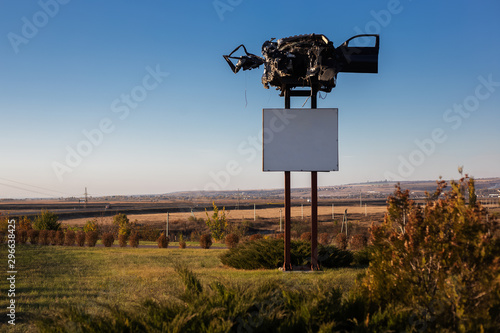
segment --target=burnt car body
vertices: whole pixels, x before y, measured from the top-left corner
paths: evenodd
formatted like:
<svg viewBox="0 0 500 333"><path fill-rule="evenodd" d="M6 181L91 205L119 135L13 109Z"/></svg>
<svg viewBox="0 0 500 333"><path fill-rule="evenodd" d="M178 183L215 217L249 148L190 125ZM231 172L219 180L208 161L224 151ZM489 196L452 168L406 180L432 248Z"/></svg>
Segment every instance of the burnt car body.
<svg viewBox="0 0 500 333"><path fill-rule="evenodd" d="M367 34L352 37L338 47L334 47L332 42L325 36L321 34L309 34L289 37L276 40L272 39L265 42L262 47L262 57L247 52L243 44L239 46L228 55L223 56L230 66L233 72L237 73L240 69L249 70L265 65L262 82L266 89L272 86L281 91L298 87L309 87L316 91L330 92L335 86L338 72L369 73L378 73L379 35ZM368 38L375 39L374 46L349 46L349 44L359 38ZM232 55L242 47L246 55L237 57ZM236 59L239 61L234 65L231 59Z"/></svg>

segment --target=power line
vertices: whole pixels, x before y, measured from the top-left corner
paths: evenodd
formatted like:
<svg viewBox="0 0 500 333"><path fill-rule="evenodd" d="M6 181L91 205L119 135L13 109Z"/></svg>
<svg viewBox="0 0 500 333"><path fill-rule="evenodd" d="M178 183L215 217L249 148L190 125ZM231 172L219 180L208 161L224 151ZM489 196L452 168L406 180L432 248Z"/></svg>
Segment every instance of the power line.
<svg viewBox="0 0 500 333"><path fill-rule="evenodd" d="M29 192L34 193L40 194L48 196L53 196L50 194L41 192L33 190L30 190L16 186L8 184L2 183L0 183L0 185L1 185L17 189Z"/></svg>
<svg viewBox="0 0 500 333"><path fill-rule="evenodd" d="M28 184L0 177L0 180L6 181L24 186L30 187L35 189L33 189L27 188L14 185L3 182L0 182L0 185L32 193L35 193L50 197L53 197L57 195L55 193L62 194L66 196L74 196L71 194L67 193L38 186ZM41 191L39 190L43 190L43 192Z"/></svg>

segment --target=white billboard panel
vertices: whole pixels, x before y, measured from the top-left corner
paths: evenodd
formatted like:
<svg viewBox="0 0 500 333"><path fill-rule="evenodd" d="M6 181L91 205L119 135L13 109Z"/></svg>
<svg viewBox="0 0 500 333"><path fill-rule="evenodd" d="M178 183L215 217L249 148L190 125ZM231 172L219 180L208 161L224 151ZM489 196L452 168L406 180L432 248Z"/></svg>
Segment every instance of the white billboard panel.
<svg viewBox="0 0 500 333"><path fill-rule="evenodd" d="M338 108L324 108L322 109L263 109L263 171L338 171Z"/></svg>

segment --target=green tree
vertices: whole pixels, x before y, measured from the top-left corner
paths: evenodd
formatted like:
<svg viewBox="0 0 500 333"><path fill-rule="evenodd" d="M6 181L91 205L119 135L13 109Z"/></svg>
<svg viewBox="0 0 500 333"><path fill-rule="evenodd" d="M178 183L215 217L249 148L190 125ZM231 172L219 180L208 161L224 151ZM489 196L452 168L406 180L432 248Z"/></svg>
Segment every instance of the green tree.
<svg viewBox="0 0 500 333"><path fill-rule="evenodd" d="M120 235L124 235L129 236L132 230L132 227L130 222L126 214L122 213L119 213L113 217L113 224L119 228L118 230L118 234Z"/></svg>
<svg viewBox="0 0 500 333"><path fill-rule="evenodd" d="M58 216L55 214L47 210L42 210L40 214L36 216L34 220L32 225L33 229L38 230L59 230L61 225L61 224L58 220Z"/></svg>
<svg viewBox="0 0 500 333"><path fill-rule="evenodd" d="M91 219L93 220L88 220L85 225L83 229L84 232L86 233L92 231L93 233L93 231L97 232L99 230L99 226L97 220L95 219Z"/></svg>
<svg viewBox="0 0 500 333"><path fill-rule="evenodd" d="M226 213L224 206L221 212L213 201L213 212L211 218L206 210L207 219L206 224L215 240L218 241L224 239L226 232L228 226Z"/></svg>
<svg viewBox="0 0 500 333"><path fill-rule="evenodd" d="M373 253L369 268L364 278L358 284L359 295L368 301L372 318L381 318L380 312L393 311L386 319L405 313L414 325L420 323L432 331L441 329L445 327L457 332L473 331L481 328L488 329L488 323L498 323L500 319L500 261L500 239L495 235L498 225L496 221L486 219L486 211L474 201L467 205L465 199L467 189L470 199L475 197L474 181L466 176L458 182L451 182L451 188L448 192L444 191L447 185L444 181L438 182L437 190L429 196L424 210L410 199L408 190L402 191L398 184L394 193L388 200L388 210L383 224L371 227L371 240L373 244Z"/></svg>

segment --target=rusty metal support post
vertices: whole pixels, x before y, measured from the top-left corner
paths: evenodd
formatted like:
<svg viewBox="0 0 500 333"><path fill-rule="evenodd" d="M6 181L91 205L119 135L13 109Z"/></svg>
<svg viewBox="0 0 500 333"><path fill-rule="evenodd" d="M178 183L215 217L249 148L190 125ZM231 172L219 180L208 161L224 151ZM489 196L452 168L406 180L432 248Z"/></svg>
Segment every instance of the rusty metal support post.
<svg viewBox="0 0 500 333"><path fill-rule="evenodd" d="M318 230L317 221L318 204L317 175L317 171L312 171L311 174L311 269L315 270L319 269L318 262L317 237ZM312 87L311 92L311 109L317 109L317 90Z"/></svg>
<svg viewBox="0 0 500 333"><path fill-rule="evenodd" d="M291 259L291 251L290 253L291 247L291 191L290 184L291 186L290 177L290 171L285 171L285 224L284 247L284 271L292 270Z"/></svg>
<svg viewBox="0 0 500 333"><path fill-rule="evenodd" d="M317 207L318 201L317 203L318 198L317 185L317 171L313 171L311 174L311 269L314 270L318 269L318 262L317 239L317 234L318 230L317 221Z"/></svg>
<svg viewBox="0 0 500 333"><path fill-rule="evenodd" d="M291 178L290 171L284 171L285 178L285 182L284 207L285 212L284 245L284 265L283 269L286 271L292 270L291 259ZM284 90L285 104L285 109L291 109L291 96L290 91L288 88Z"/></svg>

